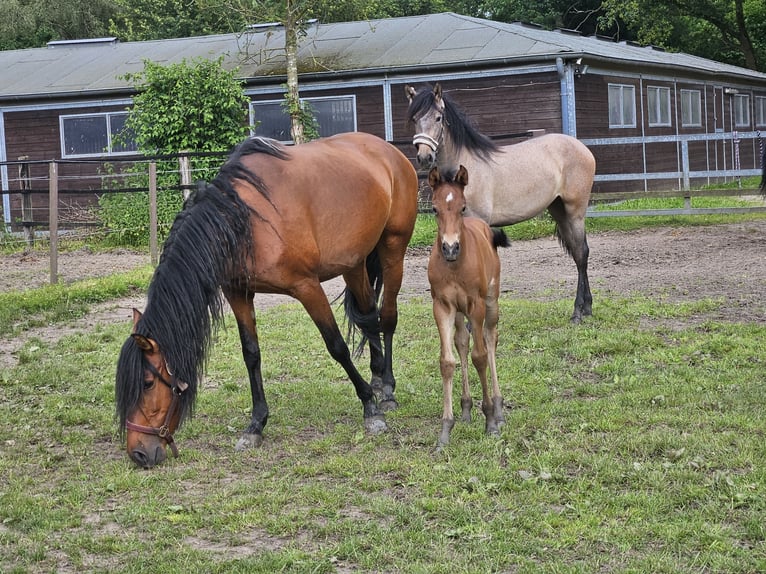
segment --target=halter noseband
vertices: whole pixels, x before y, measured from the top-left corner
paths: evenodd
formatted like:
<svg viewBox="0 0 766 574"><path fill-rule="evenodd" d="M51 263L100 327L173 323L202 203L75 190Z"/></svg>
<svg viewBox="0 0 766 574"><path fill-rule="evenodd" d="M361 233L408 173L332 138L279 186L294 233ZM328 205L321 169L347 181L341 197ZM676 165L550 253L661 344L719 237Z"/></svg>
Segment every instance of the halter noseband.
<svg viewBox="0 0 766 574"><path fill-rule="evenodd" d="M171 381L166 380L163 376L152 367L152 369L163 384L170 388L173 396L163 424L159 428L139 425L128 420L126 420L125 426L128 430L132 430L144 434L155 435L165 440L176 458L179 456L178 450L170 430L170 423L178 407L180 397L189 385L178 380L170 370L166 362L166 369L171 377Z"/></svg>
<svg viewBox="0 0 766 574"><path fill-rule="evenodd" d="M436 152L439 146L440 142L426 133L417 133L413 138L413 145L417 146L421 144L426 145L431 148L432 152Z"/></svg>

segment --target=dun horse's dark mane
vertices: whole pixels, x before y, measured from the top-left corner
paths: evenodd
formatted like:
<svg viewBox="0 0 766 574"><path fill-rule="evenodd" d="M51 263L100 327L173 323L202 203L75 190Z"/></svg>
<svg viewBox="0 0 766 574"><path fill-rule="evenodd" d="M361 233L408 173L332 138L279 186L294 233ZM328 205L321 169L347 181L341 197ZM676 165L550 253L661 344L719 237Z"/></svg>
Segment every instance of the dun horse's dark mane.
<svg viewBox="0 0 766 574"><path fill-rule="evenodd" d="M251 216L262 219L245 204L233 186L236 179L248 183L270 201L268 190L262 180L243 165L242 158L253 153L264 153L280 159L288 158L284 148L276 142L261 138L250 138L237 147L223 166L213 182L195 192L175 219L163 248L163 252L148 289L146 309L134 332L157 341L170 369L178 379L187 383L189 388L181 395L181 419L191 414L210 345L213 328L219 324L223 315L223 300L220 287L231 269L243 269L252 250ZM130 336L124 344L118 360L116 379L116 407L120 429L124 429L126 418L136 407L141 397L145 366L143 353Z"/></svg>
<svg viewBox="0 0 766 574"><path fill-rule="evenodd" d="M458 152L464 149L476 155L485 160L489 160L499 148L490 138L477 130L472 121L465 113L452 99L448 94L442 91L442 98L444 102L444 124ZM413 121L419 116L435 105L435 97L432 86L425 86L419 90L412 99L408 112L409 121Z"/></svg>

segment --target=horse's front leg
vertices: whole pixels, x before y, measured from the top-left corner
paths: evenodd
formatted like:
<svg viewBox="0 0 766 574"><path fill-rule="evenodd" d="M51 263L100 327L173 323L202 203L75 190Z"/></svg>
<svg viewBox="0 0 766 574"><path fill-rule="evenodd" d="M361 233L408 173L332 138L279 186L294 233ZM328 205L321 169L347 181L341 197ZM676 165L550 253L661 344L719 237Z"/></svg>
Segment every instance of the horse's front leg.
<svg viewBox="0 0 766 574"><path fill-rule="evenodd" d="M340 331L325 293L318 280L309 282L305 281L297 285L290 294L299 300L319 330L330 355L343 367L350 379L363 406L364 423L367 431L373 434L384 432L387 428L384 414L379 408L372 387L360 374L353 363L350 351Z"/></svg>
<svg viewBox="0 0 766 574"><path fill-rule="evenodd" d="M470 344L470 334L466 324L466 319L464 313L456 313L454 324L455 329L454 342L460 361L462 386L461 403L461 421L471 423L471 413L473 406L473 401L470 394L468 371L468 352Z"/></svg>
<svg viewBox="0 0 766 574"><path fill-rule="evenodd" d="M252 293L244 296L226 296L236 318L244 361L248 372L252 399L252 407L251 422L235 446L236 450L260 446L263 440L263 431L268 419L269 412L264 390L261 369L261 354L258 339Z"/></svg>
<svg viewBox="0 0 766 574"><path fill-rule="evenodd" d="M443 388L443 402L442 425L436 450L440 450L445 446L449 444L450 434L455 422L452 404L453 382L456 363L452 349L455 320L455 312L449 306L434 300L433 305L433 313L440 336L440 358L439 362Z"/></svg>

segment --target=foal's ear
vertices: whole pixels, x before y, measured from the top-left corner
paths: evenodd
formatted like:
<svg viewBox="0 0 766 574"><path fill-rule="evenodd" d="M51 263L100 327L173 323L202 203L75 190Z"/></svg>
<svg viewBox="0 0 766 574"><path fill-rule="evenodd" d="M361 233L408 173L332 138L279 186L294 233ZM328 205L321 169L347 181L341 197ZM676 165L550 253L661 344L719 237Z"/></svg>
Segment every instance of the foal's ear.
<svg viewBox="0 0 766 574"><path fill-rule="evenodd" d="M142 335L136 333L132 333L131 336L142 351L151 353L156 352L159 350L157 343L151 339Z"/></svg>
<svg viewBox="0 0 766 574"><path fill-rule="evenodd" d="M440 180L440 174L438 169L435 165L429 172L428 179L429 186L433 189Z"/></svg>
<svg viewBox="0 0 766 574"><path fill-rule="evenodd" d="M416 90L411 86L407 84L406 86L405 84L405 94L409 102L411 103L413 99L416 95Z"/></svg>
<svg viewBox="0 0 766 574"><path fill-rule="evenodd" d="M433 91L435 98L437 102L441 101L442 97L442 88L439 82L437 82L434 87Z"/></svg>
<svg viewBox="0 0 766 574"><path fill-rule="evenodd" d="M460 184L465 187L468 183L468 173L466 168L462 165L460 165L459 169L454 179L455 182Z"/></svg>

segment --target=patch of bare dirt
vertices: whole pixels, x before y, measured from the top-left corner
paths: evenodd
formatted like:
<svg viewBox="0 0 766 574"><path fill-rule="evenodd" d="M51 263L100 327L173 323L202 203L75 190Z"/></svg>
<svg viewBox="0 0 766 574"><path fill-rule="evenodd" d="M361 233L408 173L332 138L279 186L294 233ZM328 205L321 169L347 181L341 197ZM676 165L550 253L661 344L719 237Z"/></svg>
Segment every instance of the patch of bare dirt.
<svg viewBox="0 0 766 574"><path fill-rule="evenodd" d="M594 313L598 313L598 297L642 294L650 299L670 301L692 301L712 298L723 300L718 317L724 320L766 322L766 220L746 223L692 228L687 227L593 234L589 237L590 253L589 275L594 297ZM554 237L513 243L509 249L501 249L503 289L505 296L541 300L574 299L577 278L573 262L563 251ZM88 330L99 324L129 321L133 308L144 309L145 297L139 296L117 300L94 306L89 315L76 321L30 330L13 339L0 339L0 368L16 365L15 355L30 336L52 342L66 334L81 330ZM149 255L125 250L97 254L84 249L59 255L59 281L67 282L105 275L148 264ZM46 254L33 253L0 257L0 288L4 291L37 287L49 282L49 261ZM402 298L429 297L427 276L428 248L410 251L406 260ZM292 300L286 296L258 295L255 304L261 309ZM335 298L343 289L342 278L324 283L329 298Z"/></svg>

